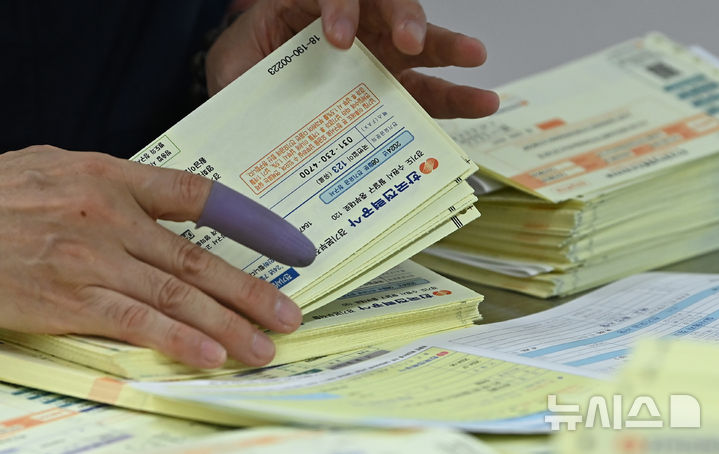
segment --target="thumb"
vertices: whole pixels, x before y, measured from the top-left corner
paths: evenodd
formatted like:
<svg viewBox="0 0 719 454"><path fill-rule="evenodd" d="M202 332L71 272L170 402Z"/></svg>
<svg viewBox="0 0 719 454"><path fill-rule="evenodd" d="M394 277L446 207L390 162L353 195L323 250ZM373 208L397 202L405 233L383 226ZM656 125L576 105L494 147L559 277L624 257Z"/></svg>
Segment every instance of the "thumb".
<svg viewBox="0 0 719 454"><path fill-rule="evenodd" d="M154 167L125 160L125 179L131 194L145 212L154 218L176 221L196 221L198 227L206 226L214 229L231 239L275 260L290 266L307 266L313 262L316 252L313 244L296 228L284 219L258 203L222 184L185 171Z"/></svg>

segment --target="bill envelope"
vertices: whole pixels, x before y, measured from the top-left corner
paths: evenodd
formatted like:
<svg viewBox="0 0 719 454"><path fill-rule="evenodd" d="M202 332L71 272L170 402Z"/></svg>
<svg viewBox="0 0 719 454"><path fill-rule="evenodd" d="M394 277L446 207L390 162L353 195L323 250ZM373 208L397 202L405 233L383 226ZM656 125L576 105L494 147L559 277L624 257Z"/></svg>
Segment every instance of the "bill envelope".
<svg viewBox="0 0 719 454"><path fill-rule="evenodd" d="M300 229L316 245L316 263L304 269L288 267L229 240L210 228L196 228L188 223L164 223L168 228L218 255L245 272L274 284L299 304L305 313L324 305L401 262L480 215L472 205L476 199L465 179L477 169L462 150L455 144L358 40L348 51L335 48L323 37L319 20L309 26L131 158L145 164L185 170L217 180L269 208Z"/></svg>

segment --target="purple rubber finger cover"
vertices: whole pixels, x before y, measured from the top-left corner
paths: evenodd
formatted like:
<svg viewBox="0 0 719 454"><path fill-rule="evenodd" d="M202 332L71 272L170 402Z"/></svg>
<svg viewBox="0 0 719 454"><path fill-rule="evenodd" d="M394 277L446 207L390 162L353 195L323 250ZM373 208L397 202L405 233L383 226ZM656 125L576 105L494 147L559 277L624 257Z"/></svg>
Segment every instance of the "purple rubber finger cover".
<svg viewBox="0 0 719 454"><path fill-rule="evenodd" d="M300 233L298 229L276 214L254 201L222 184L215 181L200 217L197 222L197 227L205 226L213 228L227 237L252 249L266 256L289 266L307 266L314 261L316 254L316 249L309 239Z"/></svg>

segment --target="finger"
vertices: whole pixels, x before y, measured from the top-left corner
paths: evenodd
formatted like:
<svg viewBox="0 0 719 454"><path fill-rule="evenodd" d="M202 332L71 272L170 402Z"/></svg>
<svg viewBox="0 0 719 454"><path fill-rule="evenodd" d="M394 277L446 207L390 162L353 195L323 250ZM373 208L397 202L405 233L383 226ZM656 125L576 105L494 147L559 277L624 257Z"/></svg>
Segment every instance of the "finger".
<svg viewBox="0 0 719 454"><path fill-rule="evenodd" d="M167 169L144 165L131 161L123 161L122 168L127 187L131 194L145 212L155 219L161 219L177 221L197 220L201 214L212 187L212 181L189 172L172 169Z"/></svg>
<svg viewBox="0 0 719 454"><path fill-rule="evenodd" d="M499 98L497 94L491 91L467 86L460 86L439 78L426 75L414 71L408 70L400 74L399 80L427 112L434 118L477 118L486 116L496 112L499 106Z"/></svg>
<svg viewBox="0 0 719 454"><path fill-rule="evenodd" d="M132 298L111 290L98 287L85 288L89 300L87 325L78 329L78 334L100 335L122 340L135 345L152 348L176 360L196 368L216 368L225 363L227 357L225 349L215 341L203 333L180 322L176 321L145 304Z"/></svg>
<svg viewBox="0 0 719 454"><path fill-rule="evenodd" d="M202 224L212 227L232 239L270 257L292 266L306 266L314 260L316 250L312 243L293 226L269 210L217 182L187 172L170 169L163 169L127 161L124 165L125 180L132 195L146 213L152 217L177 221L191 220L196 221L202 220ZM206 208L208 213L203 217L203 213Z"/></svg>
<svg viewBox="0 0 719 454"><path fill-rule="evenodd" d="M393 45L401 52L410 55L416 55L421 53L424 45L427 28L427 20L423 9L417 0L375 0L372 5L368 5L364 7L363 16L372 14L374 9L378 10L385 23L390 27ZM375 28L376 33L382 31Z"/></svg>
<svg viewBox="0 0 719 454"><path fill-rule="evenodd" d="M233 311L237 312L267 328L280 332L292 332L298 328L303 317L297 305L275 287L269 283L253 277L235 268L222 259L189 241L165 229L158 224L149 221L138 226L136 234L126 242L127 251L139 260L160 269L186 283L199 289Z"/></svg>
<svg viewBox="0 0 719 454"><path fill-rule="evenodd" d="M373 52L385 65L391 72L396 73L409 68L422 67L442 67L446 66L473 67L479 66L486 61L487 54L484 45L477 39L436 26L428 23L428 31L423 51L417 55L408 55L401 52L394 47L379 44L377 37L373 38L361 31L359 35L361 40L372 47Z"/></svg>
<svg viewBox="0 0 719 454"><path fill-rule="evenodd" d="M313 244L299 230L276 214L254 201L218 182L214 182L210 194L205 203L204 208L197 222L197 226L208 226L228 237L282 263L292 266L306 266L312 263L317 255Z"/></svg>
<svg viewBox="0 0 719 454"><path fill-rule="evenodd" d="M170 274L166 273L138 260L130 259L122 267L125 273L119 273L111 280L111 287L137 300L148 304L171 319L181 322L206 334L223 346L230 356L250 366L259 366L268 363L274 357L275 349L270 338L244 318L225 307L195 287ZM263 312L261 307L251 308L259 311L257 321L276 326L277 330L287 332L285 325L279 324L273 316L271 310Z"/></svg>
<svg viewBox="0 0 719 454"><path fill-rule="evenodd" d="M487 59L486 47L477 39L429 24L424 50L419 56L405 56L405 67L440 67L445 66L474 67L482 65Z"/></svg>
<svg viewBox="0 0 719 454"><path fill-rule="evenodd" d="M319 0L321 12L324 34L332 44L342 49L347 49L352 45L358 28L360 9L359 0Z"/></svg>

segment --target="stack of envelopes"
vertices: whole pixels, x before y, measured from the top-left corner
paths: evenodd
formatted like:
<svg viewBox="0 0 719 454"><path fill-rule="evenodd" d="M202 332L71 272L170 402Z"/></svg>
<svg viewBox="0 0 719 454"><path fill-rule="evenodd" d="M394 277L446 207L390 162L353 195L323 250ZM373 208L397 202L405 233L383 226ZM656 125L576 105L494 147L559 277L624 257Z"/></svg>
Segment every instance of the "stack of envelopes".
<svg viewBox="0 0 719 454"><path fill-rule="evenodd" d="M347 50L336 49L325 39L318 19L159 137L131 159L144 164L186 170L220 182L275 212L304 233L316 248L316 261L304 269L285 265L225 238L219 231L189 223L162 222L169 229L217 255L248 274L272 283L297 303L305 314L319 309L397 265L480 215L474 207L476 198L466 180L477 167L358 40ZM288 337L274 335L280 347L275 362L285 362L361 346L374 336L412 336L468 324L477 318L476 304L482 297L412 265L400 271L430 284L440 279L439 290L451 290L452 296L404 305L398 312L374 310L380 317L335 317L335 324L309 318L304 328ZM38 337L6 332L3 337L126 376L135 376L134 367L151 376L187 371L147 350L91 339ZM339 300L328 312L340 310L347 300ZM435 300L451 300L451 305L434 307ZM402 298L380 294L379 299Z"/></svg>
<svg viewBox="0 0 719 454"><path fill-rule="evenodd" d="M658 267L708 252L719 247L719 155L693 162L659 173L650 179L588 200L579 199L556 203L545 201L512 188L507 188L480 197L481 217L418 256L417 260L441 272L468 280L519 291L541 297L574 293L638 272Z"/></svg>
<svg viewBox="0 0 719 454"><path fill-rule="evenodd" d="M454 120L441 123L484 171L510 187L479 197L482 217L419 255L416 260L438 271L476 282L511 289L542 297L570 294L635 273L698 255L719 248L719 70L662 36L652 34L501 88L505 104L498 115L482 120Z"/></svg>
<svg viewBox="0 0 719 454"><path fill-rule="evenodd" d="M473 191L465 181L477 167L358 40L349 50L338 50L322 36L320 21L316 21L175 125L131 159L147 164L182 169L215 179L267 207L300 229L316 245L317 258L311 266L299 269L287 266L231 241L207 227L198 228L188 223L164 223L168 227L248 273L276 285L307 313L330 302L397 265L478 216ZM278 59L289 63L274 71Z"/></svg>
<svg viewBox="0 0 719 454"><path fill-rule="evenodd" d="M483 299L481 295L411 261L407 261L334 302L305 316L303 324L296 332L289 335L270 333L278 349L272 364L282 364L361 348L379 343L405 341L448 330L466 327L481 319L477 306ZM214 370L198 370L173 361L151 349L138 347L111 340L85 336L59 336L28 334L0 329L0 339L120 377L138 380L173 380L222 374L248 368L232 360L222 368Z"/></svg>

